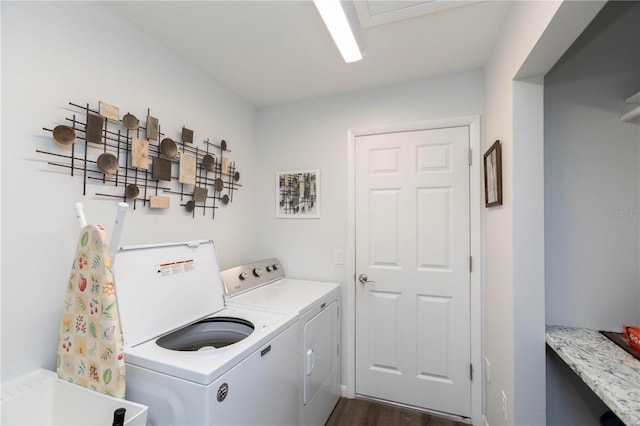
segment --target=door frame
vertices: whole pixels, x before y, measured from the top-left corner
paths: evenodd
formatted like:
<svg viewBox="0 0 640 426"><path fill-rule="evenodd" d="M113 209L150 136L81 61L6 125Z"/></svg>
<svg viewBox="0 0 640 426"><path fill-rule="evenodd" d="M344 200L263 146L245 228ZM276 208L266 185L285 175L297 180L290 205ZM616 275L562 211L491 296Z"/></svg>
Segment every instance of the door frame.
<svg viewBox="0 0 640 426"><path fill-rule="evenodd" d="M473 264L470 280L470 331L471 335L470 350L470 357L473 367L473 379L471 383L471 420L473 424L482 424L482 395L483 373L482 352L483 308L482 304L483 282L482 233L481 229L482 215L482 194L480 126L480 116L476 115L408 123L394 124L384 126L347 130L347 160L348 164L347 179L347 226L348 230L344 281L346 285L346 301L343 320L345 324L343 340L343 346L346 350L343 362L343 385L342 394L350 399L355 397L356 356L355 351L355 272L355 145L357 137L385 133L393 133L407 131L429 130L439 128L468 126L472 163L470 167L470 205L470 248Z"/></svg>

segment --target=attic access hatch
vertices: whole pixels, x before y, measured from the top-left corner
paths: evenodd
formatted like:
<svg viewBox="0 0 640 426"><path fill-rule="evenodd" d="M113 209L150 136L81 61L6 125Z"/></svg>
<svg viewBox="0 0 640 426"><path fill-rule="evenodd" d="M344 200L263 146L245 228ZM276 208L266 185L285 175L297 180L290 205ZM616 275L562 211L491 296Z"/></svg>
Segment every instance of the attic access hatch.
<svg viewBox="0 0 640 426"><path fill-rule="evenodd" d="M362 28L367 28L413 18L463 6L479 3L481 0L452 1L448 0L405 1L388 1L368 0L364 1L352 1Z"/></svg>

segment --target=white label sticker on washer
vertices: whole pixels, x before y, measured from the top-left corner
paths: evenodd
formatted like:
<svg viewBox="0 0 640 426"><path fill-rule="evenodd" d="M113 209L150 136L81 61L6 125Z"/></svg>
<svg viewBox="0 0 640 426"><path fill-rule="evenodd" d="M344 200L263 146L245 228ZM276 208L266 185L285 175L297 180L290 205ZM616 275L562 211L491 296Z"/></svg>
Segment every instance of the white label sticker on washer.
<svg viewBox="0 0 640 426"><path fill-rule="evenodd" d="M159 264L157 267L157 276L167 276L182 273L188 272L195 269L195 263L193 259L187 259L189 260L184 260Z"/></svg>

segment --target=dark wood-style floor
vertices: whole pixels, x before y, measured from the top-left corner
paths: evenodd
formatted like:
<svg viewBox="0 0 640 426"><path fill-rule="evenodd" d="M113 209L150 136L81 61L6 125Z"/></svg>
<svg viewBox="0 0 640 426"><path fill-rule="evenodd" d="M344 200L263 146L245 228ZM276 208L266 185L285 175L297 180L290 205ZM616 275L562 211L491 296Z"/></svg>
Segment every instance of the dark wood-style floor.
<svg viewBox="0 0 640 426"><path fill-rule="evenodd" d="M325 426L428 426L468 426L467 424L410 409L388 404L384 404L360 399L353 399L341 398L334 409Z"/></svg>

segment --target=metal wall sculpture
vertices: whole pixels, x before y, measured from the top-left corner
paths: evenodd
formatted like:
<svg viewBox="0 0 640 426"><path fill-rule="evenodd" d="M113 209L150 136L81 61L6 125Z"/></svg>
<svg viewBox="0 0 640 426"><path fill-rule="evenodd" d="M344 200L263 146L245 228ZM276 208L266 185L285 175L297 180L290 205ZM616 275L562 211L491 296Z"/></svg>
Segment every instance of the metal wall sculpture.
<svg viewBox="0 0 640 426"><path fill-rule="evenodd" d="M128 112L121 117L118 107L100 101L97 111L88 105L69 104L80 112L66 118L66 123L58 125L53 129L42 128L52 134L54 140L61 145L69 146L70 154L62 154L39 150L38 153L62 159L62 161L49 161L49 165L69 169L71 176L80 175L83 180L83 195L86 195L88 181L118 188L114 193L95 193L96 196L116 198L133 203L134 210L139 203L152 209L165 209L171 207L170 195L179 196L180 205L195 218L197 210L214 218L216 209L233 201L234 192L243 185L238 183L240 174L228 156L231 152L225 139L213 144L208 138L202 142L203 148L194 144L194 131L184 127L178 133L181 140L175 141L162 132L159 120L148 109L143 126L138 117Z"/></svg>

